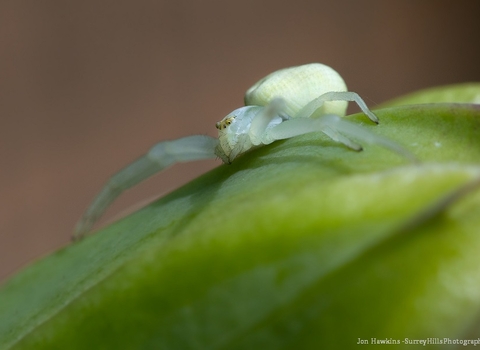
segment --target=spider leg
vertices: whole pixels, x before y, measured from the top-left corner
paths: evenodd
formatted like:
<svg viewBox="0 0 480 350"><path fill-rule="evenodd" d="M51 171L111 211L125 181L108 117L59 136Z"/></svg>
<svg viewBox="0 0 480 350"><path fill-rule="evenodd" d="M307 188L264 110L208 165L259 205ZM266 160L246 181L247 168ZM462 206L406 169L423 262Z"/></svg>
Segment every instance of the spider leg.
<svg viewBox="0 0 480 350"><path fill-rule="evenodd" d="M362 151L363 147L341 134L334 128L330 126L326 125L321 131L333 140L339 142L356 151Z"/></svg>
<svg viewBox="0 0 480 350"><path fill-rule="evenodd" d="M307 104L306 106L301 109L297 117L309 117L327 101L345 101L356 102L360 108L368 117L372 121L377 124L379 123L379 119L374 113L370 111L366 104L363 100L357 93L353 92L328 92L321 95Z"/></svg>
<svg viewBox="0 0 480 350"><path fill-rule="evenodd" d="M252 119L251 125L248 132L248 135L253 145L257 146L263 143L263 137L268 126L272 120L276 117L281 117L283 121L290 118L282 113L285 109L285 103L284 99L280 98L274 98Z"/></svg>
<svg viewBox="0 0 480 350"><path fill-rule="evenodd" d="M415 163L418 162L417 158L411 153L398 144L388 139L370 132L369 130L348 121L336 115L327 114L319 118L293 118L272 128L268 132L268 137L274 140L285 139L304 134L314 132L322 132L334 140L342 143L348 147L358 151L362 150L361 146L350 140L351 137L365 143L380 145L406 158Z"/></svg>
<svg viewBox="0 0 480 350"><path fill-rule="evenodd" d="M202 135L195 135L182 138L176 140L161 142L152 147L149 152L115 174L106 184L90 205L76 226L73 238L78 239L90 231L94 224L103 214L108 207L121 193L160 171L178 162L185 162L204 159L216 158L214 151L219 139Z"/></svg>

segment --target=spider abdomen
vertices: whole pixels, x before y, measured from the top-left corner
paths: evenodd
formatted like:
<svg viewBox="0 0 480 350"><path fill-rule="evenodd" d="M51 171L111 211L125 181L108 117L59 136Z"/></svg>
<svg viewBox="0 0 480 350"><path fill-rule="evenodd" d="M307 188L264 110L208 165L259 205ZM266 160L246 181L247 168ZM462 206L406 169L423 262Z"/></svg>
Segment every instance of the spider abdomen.
<svg viewBox="0 0 480 350"><path fill-rule="evenodd" d="M299 111L311 101L324 93L333 91L338 92L347 91L346 85L343 79L335 70L328 66L318 63L313 63L300 66L292 67L280 70L272 73L263 78L246 91L245 98L245 105L267 106L274 98L282 97L286 102L285 111L290 117L296 117ZM321 114L333 114L341 116L346 115L347 101L328 101L323 105Z"/></svg>

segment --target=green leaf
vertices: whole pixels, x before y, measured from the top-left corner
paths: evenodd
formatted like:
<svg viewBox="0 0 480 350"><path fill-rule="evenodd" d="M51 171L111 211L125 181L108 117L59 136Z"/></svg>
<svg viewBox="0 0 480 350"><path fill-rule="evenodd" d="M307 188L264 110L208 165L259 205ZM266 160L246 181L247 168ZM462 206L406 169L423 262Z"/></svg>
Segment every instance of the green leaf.
<svg viewBox="0 0 480 350"><path fill-rule="evenodd" d="M461 84L451 85L430 88L414 92L389 101L380 105L379 108L391 107L403 105L416 104L439 103L467 103L480 104L480 83L465 83Z"/></svg>
<svg viewBox="0 0 480 350"><path fill-rule="evenodd" d="M354 348L359 338L371 342L371 338L398 340L432 337L476 338L480 300L480 190L480 108L474 105L430 104L379 109L380 126L372 125L362 114L348 117L374 132L398 142L417 156L422 164L413 164L396 154L377 146L366 145L365 150L357 153L318 134L305 135L263 147L242 156L231 165L222 165L136 213L81 241L44 258L13 277L0 291L0 348L5 349L328 349Z"/></svg>

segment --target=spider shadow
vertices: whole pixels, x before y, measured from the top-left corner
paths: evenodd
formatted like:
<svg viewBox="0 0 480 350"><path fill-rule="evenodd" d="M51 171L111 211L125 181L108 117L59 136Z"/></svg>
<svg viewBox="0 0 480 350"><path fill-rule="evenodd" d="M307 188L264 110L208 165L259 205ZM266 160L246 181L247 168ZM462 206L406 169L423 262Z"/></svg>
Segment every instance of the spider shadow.
<svg viewBox="0 0 480 350"><path fill-rule="evenodd" d="M349 159L361 153L347 148L341 144L330 140L315 140L304 138L298 138L294 141L290 140L282 140L252 151L253 157L245 157L244 166L253 169L267 166L268 165L281 165L300 166L305 163L313 167L329 169L329 171L341 174L350 173L352 168Z"/></svg>

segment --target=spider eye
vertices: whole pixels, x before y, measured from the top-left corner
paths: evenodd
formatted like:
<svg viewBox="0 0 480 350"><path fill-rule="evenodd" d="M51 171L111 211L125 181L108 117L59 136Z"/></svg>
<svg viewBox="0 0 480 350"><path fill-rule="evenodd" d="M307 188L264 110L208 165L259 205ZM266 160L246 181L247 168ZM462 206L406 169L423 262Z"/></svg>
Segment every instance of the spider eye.
<svg viewBox="0 0 480 350"><path fill-rule="evenodd" d="M232 117L225 118L221 121L216 123L216 127L218 130L222 130L226 128L227 127L232 124L232 123L235 118L235 116L230 116Z"/></svg>

